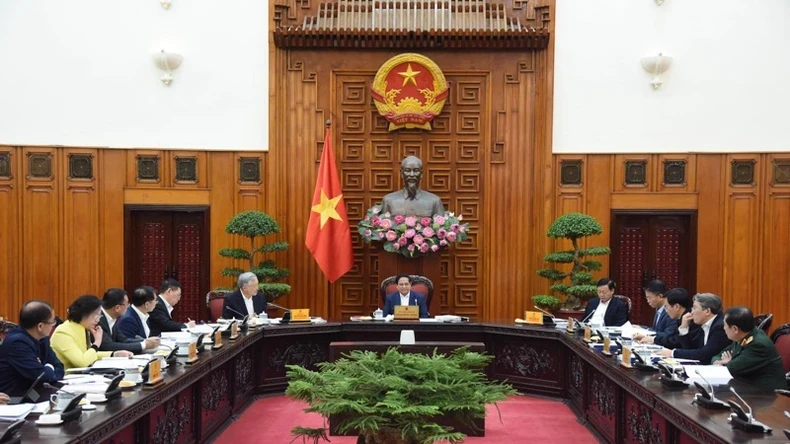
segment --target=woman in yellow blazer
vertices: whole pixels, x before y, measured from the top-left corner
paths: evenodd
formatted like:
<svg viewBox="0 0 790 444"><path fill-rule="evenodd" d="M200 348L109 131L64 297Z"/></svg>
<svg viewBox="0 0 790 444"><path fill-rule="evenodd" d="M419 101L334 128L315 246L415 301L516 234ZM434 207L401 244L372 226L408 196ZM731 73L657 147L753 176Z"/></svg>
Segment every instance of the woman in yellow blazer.
<svg viewBox="0 0 790 444"><path fill-rule="evenodd" d="M68 320L56 328L50 342L52 348L65 368L87 367L91 365L97 360L104 357L115 356L124 357L133 355L129 351L99 351L99 347L102 341L103 331L99 325L101 314L101 300L93 295L83 295L76 299L68 308Z"/></svg>

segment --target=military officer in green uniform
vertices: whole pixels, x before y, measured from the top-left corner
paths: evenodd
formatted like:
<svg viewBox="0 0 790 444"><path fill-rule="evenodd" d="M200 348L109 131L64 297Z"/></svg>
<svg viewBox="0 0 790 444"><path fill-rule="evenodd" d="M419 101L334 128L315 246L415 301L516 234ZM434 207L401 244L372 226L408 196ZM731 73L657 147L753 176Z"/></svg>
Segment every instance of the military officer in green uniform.
<svg viewBox="0 0 790 444"><path fill-rule="evenodd" d="M727 336L733 342L718 355L713 357L712 361L713 365L726 365L730 373L735 377L746 381L758 387L766 389L787 389L787 384L783 369L782 361L773 343L763 331L755 326L752 311L745 307L732 307L725 312L724 323L724 329Z"/></svg>

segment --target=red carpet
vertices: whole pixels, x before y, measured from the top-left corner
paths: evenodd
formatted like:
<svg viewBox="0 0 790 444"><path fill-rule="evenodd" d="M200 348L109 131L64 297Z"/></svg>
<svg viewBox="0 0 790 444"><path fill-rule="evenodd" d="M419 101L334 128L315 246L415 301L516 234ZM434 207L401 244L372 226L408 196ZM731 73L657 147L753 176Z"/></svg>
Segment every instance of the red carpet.
<svg viewBox="0 0 790 444"><path fill-rule="evenodd" d="M465 442L470 444L485 443L504 443L511 444L527 442L574 442L574 444L593 443L597 442L586 428L579 424L575 416L569 408L561 402L525 396L516 396L498 405L503 419L501 424L494 406L489 407L486 423L486 437L469 437ZM261 398L249 406L247 410L219 436L216 442L239 444L249 443L288 444L295 438L289 433L292 426L320 427L323 421L320 415L303 413L302 410L306 404L294 402L284 396ZM356 444L356 437L330 437L332 444ZM293 443L301 444L301 438Z"/></svg>

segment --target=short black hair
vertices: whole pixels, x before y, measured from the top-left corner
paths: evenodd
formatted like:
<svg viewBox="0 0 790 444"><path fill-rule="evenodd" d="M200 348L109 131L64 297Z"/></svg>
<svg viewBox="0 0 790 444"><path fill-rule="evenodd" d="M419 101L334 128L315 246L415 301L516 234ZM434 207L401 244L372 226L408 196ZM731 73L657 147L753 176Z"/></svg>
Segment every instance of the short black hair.
<svg viewBox="0 0 790 444"><path fill-rule="evenodd" d="M614 291L616 287L616 283L612 280L609 278L601 278L597 283L597 287L603 286L607 286L610 290Z"/></svg>
<svg viewBox="0 0 790 444"><path fill-rule="evenodd" d="M652 280L642 289L646 292L648 292L664 297L667 290L664 282L660 280Z"/></svg>
<svg viewBox="0 0 790 444"><path fill-rule="evenodd" d="M135 306L141 306L148 302L152 301L156 299L156 294L154 288L149 286L143 286L136 289L133 293L131 297L131 303Z"/></svg>
<svg viewBox="0 0 790 444"><path fill-rule="evenodd" d="M398 274L395 279L395 284L399 283L400 279L405 278L403 277L407 278L409 283L412 283L412 279L410 275L408 274Z"/></svg>
<svg viewBox="0 0 790 444"><path fill-rule="evenodd" d="M685 289L681 288L673 288L665 293L666 303L670 305L674 305L679 304L687 310L692 306L692 301L689 297L688 293Z"/></svg>
<svg viewBox="0 0 790 444"><path fill-rule="evenodd" d="M754 316L749 308L742 306L736 306L728 309L725 313L724 320L727 325L732 326L736 326L743 332L750 332L755 328Z"/></svg>
<svg viewBox="0 0 790 444"><path fill-rule="evenodd" d="M159 291L160 289L159 293L162 294L166 292L167 290L172 289L174 290L183 288L179 281L176 280L171 278L169 278L164 280L160 286Z"/></svg>
<svg viewBox="0 0 790 444"><path fill-rule="evenodd" d="M68 308L68 319L74 322L78 323L102 306L102 302L96 295L82 295L75 300Z"/></svg>
<svg viewBox="0 0 790 444"><path fill-rule="evenodd" d="M24 329L30 329L43 322L48 322L53 315L53 309L48 303L40 300L33 300L24 304L20 311L19 318L20 321L19 326Z"/></svg>
<svg viewBox="0 0 790 444"><path fill-rule="evenodd" d="M122 305L124 301L124 298L128 296L128 293L124 289L116 288L110 288L106 290L103 296L103 305L104 309L111 309L118 305Z"/></svg>

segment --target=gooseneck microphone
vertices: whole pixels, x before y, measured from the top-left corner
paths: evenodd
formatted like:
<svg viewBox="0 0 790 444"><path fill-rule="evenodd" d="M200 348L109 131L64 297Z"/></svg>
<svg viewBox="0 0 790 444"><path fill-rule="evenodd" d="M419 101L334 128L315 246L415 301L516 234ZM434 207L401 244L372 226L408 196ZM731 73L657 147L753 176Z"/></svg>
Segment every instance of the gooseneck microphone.
<svg viewBox="0 0 790 444"><path fill-rule="evenodd" d="M267 304L279 309L280 309L286 312L290 312L291 311L290 309L283 306L281 306L272 302L267 302Z"/></svg>
<svg viewBox="0 0 790 444"><path fill-rule="evenodd" d="M243 314L229 306L226 306L225 308L232 312L241 316L242 316L242 319L248 315Z"/></svg>

